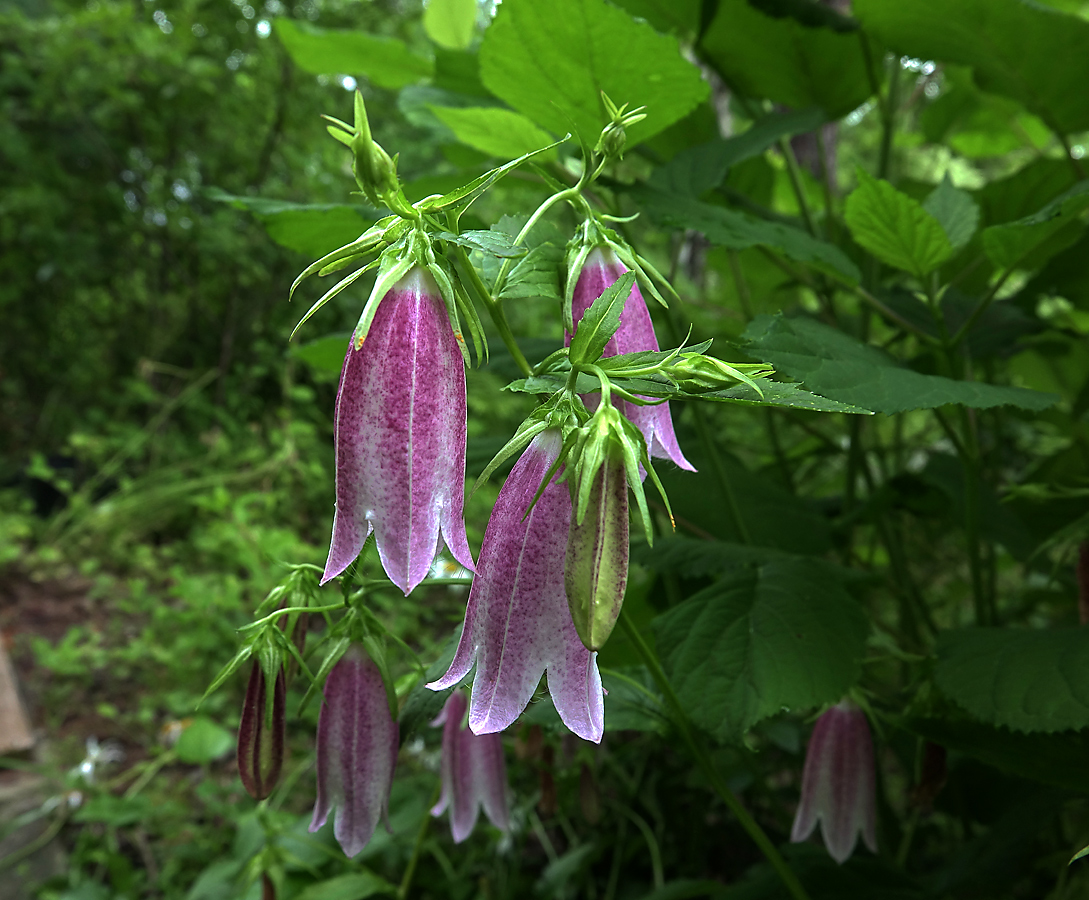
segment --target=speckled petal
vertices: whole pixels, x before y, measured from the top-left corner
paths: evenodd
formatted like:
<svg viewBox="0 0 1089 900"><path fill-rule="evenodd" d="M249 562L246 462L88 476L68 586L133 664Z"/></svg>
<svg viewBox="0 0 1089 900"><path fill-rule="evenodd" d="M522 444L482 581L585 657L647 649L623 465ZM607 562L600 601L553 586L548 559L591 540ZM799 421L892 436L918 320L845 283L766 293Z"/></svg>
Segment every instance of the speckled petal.
<svg viewBox="0 0 1089 900"><path fill-rule="evenodd" d="M567 486L551 482L531 511L525 514L545 474L559 452L561 440L557 431L546 431L536 437L516 464L499 495L486 531L475 578L470 594L461 641L447 674L429 686L438 691L459 683L476 663L468 725L476 735L497 732L509 726L525 709L546 669L552 699L562 720L576 735L597 743L603 734L603 700L595 656L582 645L570 616L564 585L564 569L571 505Z"/></svg>
<svg viewBox="0 0 1089 900"><path fill-rule="evenodd" d="M455 843L460 843L470 836L476 824L481 806L494 825L502 830L510 828L506 794L506 774L501 737L497 734L476 735L462 725L468 703L462 691L455 691L447 701L441 714L432 724L443 726L442 753L442 791L439 803L431 811L436 817L449 807L451 830Z"/></svg>
<svg viewBox="0 0 1089 900"><path fill-rule="evenodd" d="M680 449L675 434L668 403L642 406L618 399L615 404L618 410L641 430L644 436L650 456L669 459L684 470L695 471ZM647 305L636 283L620 316L620 327L606 345L603 353L605 357L649 350L660 350ZM589 254L577 281L573 296L572 308L573 320L577 324L593 302L627 270L611 251L598 248ZM565 340L569 346L569 334ZM596 394L592 400L596 405Z"/></svg>
<svg viewBox="0 0 1089 900"><path fill-rule="evenodd" d="M425 578L443 539L460 564L473 570L463 519L466 424L465 376L462 358L436 285L422 270L414 270L392 288L379 304L366 338L358 349L351 343L344 362L336 407L336 507L330 551L322 583L341 573L358 555L367 537L373 529L380 558L387 576L407 594Z"/></svg>
<svg viewBox="0 0 1089 900"><path fill-rule="evenodd" d="M859 833L868 848L876 853L876 800L873 744L865 714L851 702L846 700L824 712L815 725L808 745L803 775L801 799L792 828L791 840L797 842L810 837L819 820L823 839L829 854L840 864L852 855Z"/></svg>
<svg viewBox="0 0 1089 900"><path fill-rule="evenodd" d="M334 834L347 857L355 857L373 836L379 818L386 818L399 741L399 725L392 719L382 677L376 665L356 650L350 650L332 669L324 687L324 703L320 713L317 740L317 800L309 829L312 833L324 825L331 810L335 809Z"/></svg>

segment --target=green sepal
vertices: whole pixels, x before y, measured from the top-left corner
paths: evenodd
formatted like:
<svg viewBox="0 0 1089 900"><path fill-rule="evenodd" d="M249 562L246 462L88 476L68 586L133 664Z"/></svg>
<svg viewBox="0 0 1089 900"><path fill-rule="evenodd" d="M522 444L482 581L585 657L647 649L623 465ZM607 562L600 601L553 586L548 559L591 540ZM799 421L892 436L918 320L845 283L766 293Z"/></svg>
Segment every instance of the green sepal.
<svg viewBox="0 0 1089 900"><path fill-rule="evenodd" d="M630 271L625 273L597 297L582 318L571 340L568 356L572 367L576 368L598 362L607 344L619 327L621 313L634 285L636 276L634 272Z"/></svg>
<svg viewBox="0 0 1089 900"><path fill-rule="evenodd" d="M365 273L376 267L378 261L372 261L337 283L312 305L295 326L289 338L293 339L298 330L323 306L330 300L356 281Z"/></svg>

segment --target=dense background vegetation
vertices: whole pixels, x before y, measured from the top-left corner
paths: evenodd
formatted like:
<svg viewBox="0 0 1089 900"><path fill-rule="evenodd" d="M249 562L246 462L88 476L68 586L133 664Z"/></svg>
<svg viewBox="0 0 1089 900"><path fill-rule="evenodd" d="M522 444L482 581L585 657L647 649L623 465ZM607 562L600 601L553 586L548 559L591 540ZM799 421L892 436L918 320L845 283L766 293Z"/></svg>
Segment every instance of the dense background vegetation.
<svg viewBox="0 0 1089 900"><path fill-rule="evenodd" d="M355 201L346 152L326 135L320 113L350 118L352 88L363 90L377 140L394 154L412 200L445 190L575 127L592 143L602 123L597 91L649 110L594 197L607 212L642 215L623 231L675 284L683 302L653 312L662 346L713 337L720 358L771 362L783 379L876 416L726 404L673 403L679 438L699 475L660 467L678 519L677 535L635 547L625 611L650 635L716 766L777 844L787 844L813 714L851 690L869 707L878 752L879 848L837 868L816 843L783 848L814 897L1071 898L1089 896L1085 863L1065 864L1088 840L1089 550L1077 578L1078 549L1089 536L1089 353L1089 190L1084 161L1089 131L1089 25L1081 2L855 0L853 9L801 0L573 0L492 8L446 2L449 21L411 2L25 1L0 13L0 622L48 749L32 767L47 774L52 798L42 808L70 862L36 890L46 899L260 897L262 872L275 872L281 898L362 897L399 882L416 859L410 896L777 897L780 883L675 740L654 685L619 631L600 656L610 693L601 748L567 736L544 698L507 735L515 821L510 836L484 827L455 849L443 820L426 826L437 785L438 730L407 722L387 834L349 864L327 834L308 837L316 705L288 718L291 753L283 786L260 809L242 792L232 756L243 678L195 705L236 646L236 630L293 563L323 561L332 513L332 409L342 347L368 289L342 294L289 346L290 328L323 288L307 282L288 305L287 288L305 264L361 232L377 213ZM519 372L496 338L490 365L468 372L471 479L533 407L531 396L500 391ZM428 661L438 659L464 609L463 587L374 593L373 610ZM551 280L506 308L531 363L563 344ZM541 172L520 169L473 208L471 228L530 213L548 192ZM477 552L497 483L466 504L470 541ZM575 221L558 209L536 238L562 247ZM570 183L579 151L571 141L542 170ZM89 737L109 747L90 780L71 770L89 755ZM565 53L585 40L593 67L565 68Z"/></svg>

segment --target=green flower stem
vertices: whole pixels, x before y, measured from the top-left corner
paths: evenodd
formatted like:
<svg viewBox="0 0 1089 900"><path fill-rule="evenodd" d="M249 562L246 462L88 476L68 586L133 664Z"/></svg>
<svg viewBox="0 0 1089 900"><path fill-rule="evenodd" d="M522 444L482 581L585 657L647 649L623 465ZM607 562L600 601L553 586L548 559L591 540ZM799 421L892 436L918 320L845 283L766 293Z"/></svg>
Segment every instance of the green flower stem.
<svg viewBox="0 0 1089 900"><path fill-rule="evenodd" d="M500 302L492 294L485 285L476 269L472 264L463 248L457 247L457 256L470 283L488 311L504 343L519 369L527 377L532 376L532 369L516 342ZM502 269L495 285L498 292L504 272Z"/></svg>
<svg viewBox="0 0 1089 900"><path fill-rule="evenodd" d="M809 900L809 895L762 828L744 807L717 770L701 740L696 733L656 656L623 610L619 618L620 626L636 650L662 692L677 729L696 762L715 790L775 870L794 900Z"/></svg>
<svg viewBox="0 0 1089 900"><path fill-rule="evenodd" d="M305 606L299 607L286 607L276 610L268 615L239 629L243 632L254 630L270 622L274 621L281 616L293 613L320 613L339 610L345 607L344 601L324 606L314 607Z"/></svg>
<svg viewBox="0 0 1089 900"><path fill-rule="evenodd" d="M798 203L800 213L807 230L810 234L819 239L821 236L818 232L807 201L798 163L788 138L783 137L778 139L777 146L787 165L787 170L796 199Z"/></svg>
<svg viewBox="0 0 1089 900"><path fill-rule="evenodd" d="M552 206L561 201L579 196L582 185L582 180L574 186L558 192L547 198L533 213L515 238L513 243L516 247L521 245L532 229ZM508 258L503 260L496 278L495 289L497 294L501 292L512 264L512 259Z"/></svg>
<svg viewBox="0 0 1089 900"><path fill-rule="evenodd" d="M397 891L397 900L404 900L408 897L413 877L430 824L432 817L430 810L439 799L439 790L435 790L432 799L425 811L413 845L412 853L405 870L400 884Z"/></svg>

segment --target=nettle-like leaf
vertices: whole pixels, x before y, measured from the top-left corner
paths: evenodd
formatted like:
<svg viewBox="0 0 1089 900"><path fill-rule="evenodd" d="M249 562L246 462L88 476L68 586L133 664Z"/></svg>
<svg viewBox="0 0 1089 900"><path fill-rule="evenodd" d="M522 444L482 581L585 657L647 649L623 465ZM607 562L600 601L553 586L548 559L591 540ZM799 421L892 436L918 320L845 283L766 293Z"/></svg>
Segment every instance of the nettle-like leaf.
<svg viewBox="0 0 1089 900"><path fill-rule="evenodd" d="M429 106L435 116L452 131L459 142L494 157L507 158L517 157L550 143L553 138L521 113L500 107L465 107L461 108ZM540 155L542 161L553 161L557 157L554 149Z"/></svg>
<svg viewBox="0 0 1089 900"><path fill-rule="evenodd" d="M394 38L374 35L363 31L323 29L305 22L279 17L275 19L276 34L296 65L313 74L340 74L363 75L376 84L386 88L397 89L430 77L434 71L434 60L414 52L403 42Z"/></svg>
<svg viewBox="0 0 1089 900"><path fill-rule="evenodd" d="M866 58L859 34L804 24L791 17L773 17L758 10L747 0L720 0L716 16L701 41L702 52L732 88L749 97L764 98L798 109L814 106L821 108L832 119L841 117L862 104L872 93Z"/></svg>
<svg viewBox="0 0 1089 900"><path fill-rule="evenodd" d="M759 721L785 709L807 709L840 699L859 676L868 628L867 618L859 605L819 561L798 557L734 571L655 620L655 634L664 665L683 706L697 724L723 739L735 739Z"/></svg>
<svg viewBox="0 0 1089 900"><path fill-rule="evenodd" d="M807 387L827 397L889 415L917 409L928 409L950 404L957 404L980 409L1006 405L1037 411L1053 406L1059 399L1058 395L1025 389L923 374L903 367L881 350L861 343L843 332L809 319L758 316L750 323L743 336L748 342L746 349L750 354L769 363L779 372L802 381Z"/></svg>
<svg viewBox="0 0 1089 900"><path fill-rule="evenodd" d="M1047 259L1075 242L1084 230L1084 223L1080 215L1089 207L1089 179L1079 182L1035 213L1019 220L986 228L982 234L983 247L991 261L999 268L1035 268Z"/></svg>
<svg viewBox="0 0 1089 900"><path fill-rule="evenodd" d="M919 58L972 65L975 80L984 90L1014 98L1054 128L1067 133L1089 129L1089 93L1080 87L1089 83L1089 21L1039 4L1009 0L855 0L852 9L865 28L893 51Z"/></svg>
<svg viewBox="0 0 1089 900"><path fill-rule="evenodd" d="M697 68L682 56L676 39L658 34L646 22L637 22L625 12L601 0L505 0L485 34L479 53L482 83L495 95L542 127L558 134L574 129L584 140L593 143L606 122L601 96L602 90L617 103L648 107L648 117L627 127L628 146L634 146L684 117L708 96L708 88Z"/></svg>
<svg viewBox="0 0 1089 900"><path fill-rule="evenodd" d="M763 246L819 271L826 272L849 284L857 284L861 277L858 267L835 245L817 239L801 229L760 219L734 210L651 189L632 192L652 217L664 224L701 231L715 244L733 250L741 250L756 246Z"/></svg>
<svg viewBox="0 0 1089 900"><path fill-rule="evenodd" d="M941 223L916 200L899 191L888 182L877 179L858 169L859 185L846 200L844 219L856 242L883 262L921 279L952 256L953 245Z"/></svg>
<svg viewBox="0 0 1089 900"><path fill-rule="evenodd" d="M1089 727L1089 628L1071 628L1040 630L979 627L945 632L939 636L934 677L943 693L978 719L993 725L1005 726L1020 732L1055 732Z"/></svg>
<svg viewBox="0 0 1089 900"><path fill-rule="evenodd" d="M718 139L682 150L671 160L654 171L649 180L650 185L666 193L673 193L696 199L706 191L720 185L731 167L764 152L781 138L812 131L824 123L827 117L819 107L810 107L805 109L767 114L741 134L725 139Z"/></svg>
<svg viewBox="0 0 1089 900"><path fill-rule="evenodd" d="M947 174L941 183L924 201L923 208L938 221L947 235L954 252L961 250L973 236L979 223L979 208L968 192L955 188Z"/></svg>
<svg viewBox="0 0 1089 900"><path fill-rule="evenodd" d="M474 34L478 10L476 0L431 0L424 9L423 23L426 33L439 46L452 50L465 50L471 45Z"/></svg>

